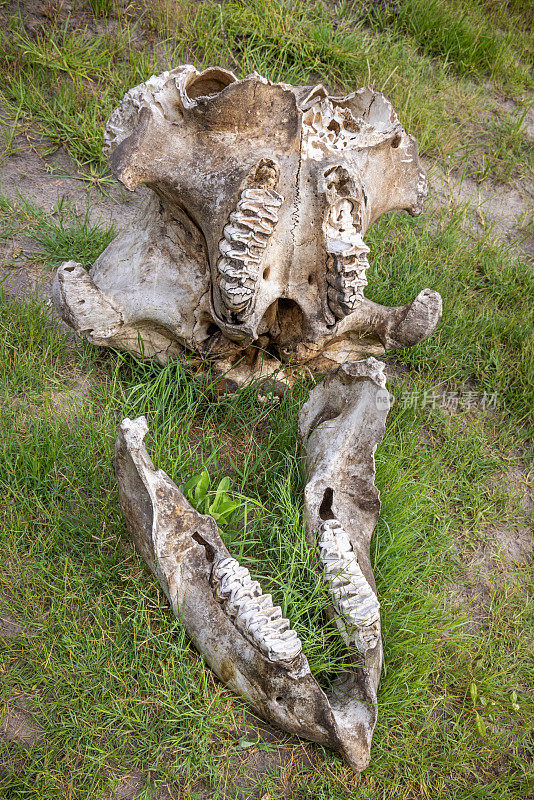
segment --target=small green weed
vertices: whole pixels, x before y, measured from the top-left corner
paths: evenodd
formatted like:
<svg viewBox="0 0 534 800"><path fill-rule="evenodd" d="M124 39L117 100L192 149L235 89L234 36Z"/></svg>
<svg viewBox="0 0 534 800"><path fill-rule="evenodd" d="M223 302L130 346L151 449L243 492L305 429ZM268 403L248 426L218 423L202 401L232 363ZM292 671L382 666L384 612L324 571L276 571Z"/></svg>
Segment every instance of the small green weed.
<svg viewBox="0 0 534 800"><path fill-rule="evenodd" d="M182 492L197 511L202 514L207 514L213 517L219 526L223 526L233 518L234 523L246 516L247 508L239 499L233 499L229 493L230 487L230 479L227 475L220 480L215 490L210 492L210 477L207 470L203 469L200 473L196 474L186 482L182 488Z"/></svg>

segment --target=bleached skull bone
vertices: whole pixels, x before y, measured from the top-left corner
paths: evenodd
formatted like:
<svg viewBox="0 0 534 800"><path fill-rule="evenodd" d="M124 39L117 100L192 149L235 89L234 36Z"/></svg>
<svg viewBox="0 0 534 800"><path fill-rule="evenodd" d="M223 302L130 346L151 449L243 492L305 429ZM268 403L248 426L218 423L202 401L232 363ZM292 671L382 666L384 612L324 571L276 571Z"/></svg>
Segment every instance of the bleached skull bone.
<svg viewBox="0 0 534 800"><path fill-rule="evenodd" d="M373 358L357 362L348 362L327 375L311 392L299 415L299 433L302 443L306 484L304 489L307 542L317 553L319 565L332 601L331 617L346 643L363 657L370 683L377 691L382 661L380 611L370 554L371 538L380 513L380 495L375 483L375 451L384 434L389 402L378 402L386 387L385 365Z"/></svg>
<svg viewBox="0 0 534 800"><path fill-rule="evenodd" d="M418 343L433 331L442 315L440 295L425 288L407 305L393 308L377 305L364 297L370 253L364 238L369 225L386 212L397 208L420 214L427 186L414 139L405 132L389 100L368 86L342 97L329 96L324 86L306 87L269 82L256 73L239 81L232 73L215 67L201 72L187 64L155 77L129 91L108 122L103 140L113 173L131 191L144 183L152 194L136 221L101 254L85 279L69 262L58 270L54 285L54 299L63 318L90 341L140 351L164 361L184 348L230 365L244 359L251 374L259 361L317 362L320 356L335 362Z"/></svg>

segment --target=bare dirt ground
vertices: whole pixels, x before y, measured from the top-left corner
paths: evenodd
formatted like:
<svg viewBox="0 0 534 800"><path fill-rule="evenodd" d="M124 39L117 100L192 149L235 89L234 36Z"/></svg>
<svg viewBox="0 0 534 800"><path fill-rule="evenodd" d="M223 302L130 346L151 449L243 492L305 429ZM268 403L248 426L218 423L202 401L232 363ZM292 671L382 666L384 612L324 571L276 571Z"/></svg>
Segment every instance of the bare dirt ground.
<svg viewBox="0 0 534 800"><path fill-rule="evenodd" d="M61 200L66 200L69 208L75 217L83 217L88 211L91 223L107 227L114 225L118 232L129 224L135 216L147 191L143 189L133 194L115 182L105 188L105 193L76 178L77 166L62 147L51 155L43 155L43 144L19 135L12 142L15 152L0 164L0 181L4 197L14 201L20 196L30 200L46 211L51 211ZM9 240L0 242L0 277L4 290L16 296L37 295L47 303L50 299L50 288L53 275L30 256L35 250L35 244L30 238L23 235L15 235Z"/></svg>
<svg viewBox="0 0 534 800"><path fill-rule="evenodd" d="M534 181L530 180L516 181L506 184L489 179L480 184L471 178L456 171L446 173L438 164L427 164L431 188L430 195L438 207L462 206L465 210L467 226L475 235L482 237L486 235L521 247L530 257L534 257L534 236L525 228L534 217Z"/></svg>

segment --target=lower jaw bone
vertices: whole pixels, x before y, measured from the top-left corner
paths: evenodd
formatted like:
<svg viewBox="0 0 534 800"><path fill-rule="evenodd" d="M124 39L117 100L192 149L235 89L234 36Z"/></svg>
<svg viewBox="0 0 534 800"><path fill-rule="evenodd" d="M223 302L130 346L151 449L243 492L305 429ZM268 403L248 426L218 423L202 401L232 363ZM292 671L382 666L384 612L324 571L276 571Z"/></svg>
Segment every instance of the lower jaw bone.
<svg viewBox="0 0 534 800"><path fill-rule="evenodd" d="M374 452L383 435L387 410L379 400L384 394L383 364L370 360L345 364L316 387L298 415L308 477L305 493L308 542L317 556L332 596L331 615L359 666L343 674L328 691L323 691L311 673L298 636L246 568L239 565L226 548L212 517L198 513L164 472L154 468L143 442L148 429L145 417L122 422L115 450L115 468L122 511L131 537L168 598L174 613L180 618L194 644L220 679L232 690L248 700L261 717L286 731L340 751L355 771L361 771L369 764L371 741L377 715L377 693L382 655L378 601L369 558L369 541L379 513L378 492L374 485ZM342 470L335 474L336 446Z"/></svg>

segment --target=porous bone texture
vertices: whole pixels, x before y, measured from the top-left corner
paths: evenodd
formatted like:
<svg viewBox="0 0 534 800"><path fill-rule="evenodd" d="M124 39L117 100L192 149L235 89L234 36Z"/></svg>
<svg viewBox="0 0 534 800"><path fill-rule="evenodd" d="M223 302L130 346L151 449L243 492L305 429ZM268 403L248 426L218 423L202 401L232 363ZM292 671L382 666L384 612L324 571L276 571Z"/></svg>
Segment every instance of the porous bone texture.
<svg viewBox="0 0 534 800"><path fill-rule="evenodd" d="M441 298L427 288L404 306L384 307L364 298L370 254L364 238L370 224L388 210L403 209L412 214L420 213L427 186L414 139L406 133L388 99L368 86L342 97L329 96L323 86L305 87L269 82L256 73L239 81L232 73L215 67L201 72L187 64L155 77L130 90L108 120L104 140L113 173L131 191L143 183L153 193L134 224L122 231L97 260L88 274L72 261L59 268L54 285L54 301L66 321L93 343L121 347L166 361L186 348L221 372L233 369L237 381L279 369L281 364L327 370L348 360L419 342L433 331L441 317Z"/></svg>

